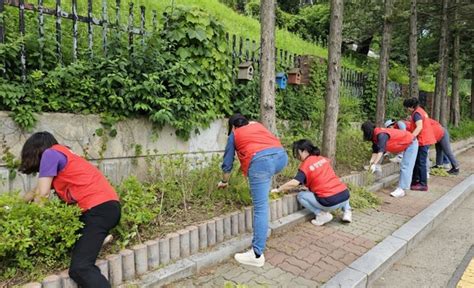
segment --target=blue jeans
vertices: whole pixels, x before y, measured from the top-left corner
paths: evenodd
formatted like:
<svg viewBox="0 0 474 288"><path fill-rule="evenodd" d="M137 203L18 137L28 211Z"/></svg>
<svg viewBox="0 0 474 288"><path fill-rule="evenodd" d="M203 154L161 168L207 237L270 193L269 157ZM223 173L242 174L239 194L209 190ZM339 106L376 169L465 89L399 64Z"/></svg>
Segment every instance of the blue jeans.
<svg viewBox="0 0 474 288"><path fill-rule="evenodd" d="M444 135L441 139L440 141L435 144L436 152L436 165L442 166L441 165L446 163L445 158L447 157L453 168L457 168L459 165L451 149L450 142L450 137L447 129L444 129Z"/></svg>
<svg viewBox="0 0 474 288"><path fill-rule="evenodd" d="M281 171L288 164L288 157L284 149L282 149L276 153L260 156L256 155L251 161L248 172L248 177L254 209L253 220L253 235L252 246L255 252L260 255L264 252L266 244L268 230L269 200L269 193L273 176Z"/></svg>
<svg viewBox="0 0 474 288"><path fill-rule="evenodd" d="M314 193L310 191L303 191L298 193L297 198L298 200L301 204L303 206L312 212L316 215L318 215L319 214L321 210L326 212L335 210L340 208L344 211L351 210L350 204L349 203L349 199L345 201L330 207L324 206L319 203Z"/></svg>
<svg viewBox="0 0 474 288"><path fill-rule="evenodd" d="M425 186L427 186L427 161L429 149L430 145L426 145L424 146L419 146L415 165L412 178L412 185L419 184Z"/></svg>
<svg viewBox="0 0 474 288"><path fill-rule="evenodd" d="M399 187L404 190L410 188L410 184L412 180L413 172L417 157L418 151L418 142L416 137L403 153L403 157L400 164L400 168Z"/></svg>

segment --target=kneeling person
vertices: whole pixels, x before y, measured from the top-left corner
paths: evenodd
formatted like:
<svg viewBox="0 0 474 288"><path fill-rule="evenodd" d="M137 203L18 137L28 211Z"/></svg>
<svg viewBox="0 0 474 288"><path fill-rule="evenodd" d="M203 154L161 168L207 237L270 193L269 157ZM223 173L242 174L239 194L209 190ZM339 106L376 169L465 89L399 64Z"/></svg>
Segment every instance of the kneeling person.
<svg viewBox="0 0 474 288"><path fill-rule="evenodd" d="M315 218L310 222L317 226L321 226L331 221L333 217L329 211L335 210L341 208L344 212L342 220L345 222L352 222L352 216L351 208L349 204L350 193L346 185L338 178L330 164L330 159L320 156L320 150L308 140L303 139L293 143L293 156L301 162L296 176L291 180L276 189L271 190L274 194L282 191L286 191L296 187L303 183L310 191L298 192L297 198L300 203L315 214Z"/></svg>

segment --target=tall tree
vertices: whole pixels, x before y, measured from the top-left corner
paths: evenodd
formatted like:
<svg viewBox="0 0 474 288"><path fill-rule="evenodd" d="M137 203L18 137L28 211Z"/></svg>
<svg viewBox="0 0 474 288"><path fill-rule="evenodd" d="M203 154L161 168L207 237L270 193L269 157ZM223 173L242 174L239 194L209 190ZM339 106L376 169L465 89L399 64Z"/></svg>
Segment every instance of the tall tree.
<svg viewBox="0 0 474 288"><path fill-rule="evenodd" d="M441 113L443 98L444 91L447 91L445 85L448 81L445 81L444 77L447 73L448 48L448 44L447 40L448 36L448 16L447 18L448 10L448 0L442 0L441 24L440 29L439 49L438 56L439 69L437 73L436 80L433 115L432 116L434 119L442 121L441 117Z"/></svg>
<svg viewBox="0 0 474 288"><path fill-rule="evenodd" d="M339 105L340 75L341 75L341 51L342 37L343 5L343 0L331 0L331 12L329 37L328 70L326 87L327 93L325 99L325 110L323 134L322 149L322 154L329 158L335 163L336 149L337 121L338 117Z"/></svg>
<svg viewBox="0 0 474 288"><path fill-rule="evenodd" d="M262 0L260 7L261 37L260 70L261 68L260 79L260 115L262 124L267 128L274 133L276 133L276 122L275 99L275 0Z"/></svg>
<svg viewBox="0 0 474 288"><path fill-rule="evenodd" d="M410 15L410 26L409 47L409 51L410 73L410 97L414 97L418 98L419 95L418 78L417 68L418 64L417 41L417 34L418 36L417 29L417 0L411 0Z"/></svg>
<svg viewBox="0 0 474 288"><path fill-rule="evenodd" d="M385 116L385 103L387 91L387 82L389 65L388 61L389 57L391 43L392 25L393 0L385 0L384 13L384 19L383 30L382 43L380 57L379 67L378 82L377 93L376 116L376 125L380 127L383 125Z"/></svg>
<svg viewBox="0 0 474 288"><path fill-rule="evenodd" d="M474 59L470 61L472 61L471 72L471 114L471 119L474 120Z"/></svg>
<svg viewBox="0 0 474 288"><path fill-rule="evenodd" d="M459 0L455 0L454 7L454 14L453 18L455 30L453 32L453 48L452 71L452 85L451 118L451 122L455 127L459 127L460 115L459 89L460 73L460 67L459 63L460 53L460 39L459 32L457 27L458 15L458 8Z"/></svg>

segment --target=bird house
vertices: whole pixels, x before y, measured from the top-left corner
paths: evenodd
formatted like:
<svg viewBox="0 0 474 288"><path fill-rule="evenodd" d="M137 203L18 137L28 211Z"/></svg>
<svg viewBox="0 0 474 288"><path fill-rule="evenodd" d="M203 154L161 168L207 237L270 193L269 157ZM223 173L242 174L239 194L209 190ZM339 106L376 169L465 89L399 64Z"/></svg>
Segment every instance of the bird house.
<svg viewBox="0 0 474 288"><path fill-rule="evenodd" d="M251 61L247 61L240 64L239 63L238 69L239 67L238 78L240 80L245 80L249 81L253 79L253 75L254 71L253 64Z"/></svg>
<svg viewBox="0 0 474 288"><path fill-rule="evenodd" d="M284 72L280 72L276 74L276 83L278 88L281 89L286 89L288 79L285 73Z"/></svg>
<svg viewBox="0 0 474 288"><path fill-rule="evenodd" d="M298 68L292 68L288 73L288 84L298 85L301 84L301 70Z"/></svg>

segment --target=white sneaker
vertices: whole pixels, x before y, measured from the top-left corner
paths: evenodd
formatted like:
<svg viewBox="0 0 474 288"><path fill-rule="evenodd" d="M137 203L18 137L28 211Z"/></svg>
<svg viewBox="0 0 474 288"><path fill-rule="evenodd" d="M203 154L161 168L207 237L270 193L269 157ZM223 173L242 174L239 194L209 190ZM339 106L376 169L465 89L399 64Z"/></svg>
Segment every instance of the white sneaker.
<svg viewBox="0 0 474 288"><path fill-rule="evenodd" d="M350 223L352 222L352 212L351 210L348 210L344 211L342 219L343 222Z"/></svg>
<svg viewBox="0 0 474 288"><path fill-rule="evenodd" d="M248 251L243 253L237 253L234 255L234 259L238 262L242 264L260 267L264 266L265 260L265 258L263 254L258 258L257 259L253 249L253 248Z"/></svg>
<svg viewBox="0 0 474 288"><path fill-rule="evenodd" d="M404 190L399 187L398 188L394 190L394 191L390 193L391 196L396 198L400 198L405 196L405 194Z"/></svg>
<svg viewBox="0 0 474 288"><path fill-rule="evenodd" d="M105 245L109 243L113 240L113 236L110 234L104 239L103 244L104 245Z"/></svg>
<svg viewBox="0 0 474 288"><path fill-rule="evenodd" d="M321 226L331 221L333 218L332 214L328 212L321 211L318 215L316 215L315 219L311 220L312 225Z"/></svg>

